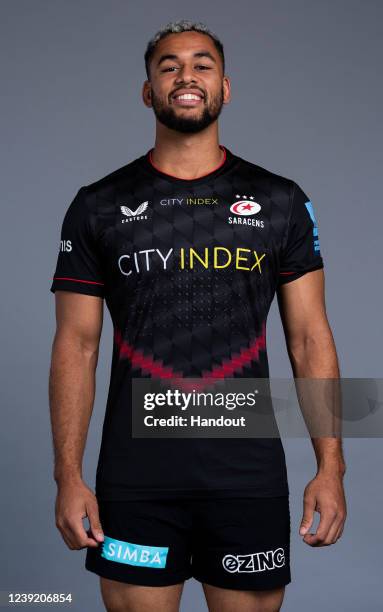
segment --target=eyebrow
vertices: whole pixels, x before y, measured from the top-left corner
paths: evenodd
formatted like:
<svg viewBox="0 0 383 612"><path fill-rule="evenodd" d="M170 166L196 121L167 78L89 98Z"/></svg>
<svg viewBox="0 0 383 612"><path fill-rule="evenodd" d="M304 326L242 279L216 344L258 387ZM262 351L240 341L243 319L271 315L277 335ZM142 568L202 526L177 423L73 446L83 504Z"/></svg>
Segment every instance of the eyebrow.
<svg viewBox="0 0 383 612"><path fill-rule="evenodd" d="M210 59L215 63L216 63L216 61L213 55L207 50L202 50L204 51L200 51L193 54L193 57L199 58L202 57L206 57ZM157 66L158 66L163 62L166 60L175 60L179 59L177 55L175 54L165 54L161 56L160 57Z"/></svg>

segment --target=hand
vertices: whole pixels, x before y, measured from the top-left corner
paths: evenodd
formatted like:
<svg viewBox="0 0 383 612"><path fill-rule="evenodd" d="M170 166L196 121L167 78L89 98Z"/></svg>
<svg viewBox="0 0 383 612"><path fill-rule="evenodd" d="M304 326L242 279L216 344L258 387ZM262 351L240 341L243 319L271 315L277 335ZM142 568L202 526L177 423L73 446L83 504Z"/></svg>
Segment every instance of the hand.
<svg viewBox="0 0 383 612"><path fill-rule="evenodd" d="M89 487L80 479L64 481L59 484L55 507L56 521L56 525L68 547L73 550L77 550L87 547L96 547L103 541L104 536L99 517L98 505L96 497ZM91 527L86 532L82 521L87 516Z"/></svg>
<svg viewBox="0 0 383 612"><path fill-rule="evenodd" d="M343 531L347 513L345 496L343 487L342 476L335 472L323 472L319 471L314 479L309 482L305 489L303 502L304 510L299 533L304 536L302 541L311 546L326 546L335 543L340 537ZM320 521L316 533L308 533L314 518L314 511L320 512Z"/></svg>

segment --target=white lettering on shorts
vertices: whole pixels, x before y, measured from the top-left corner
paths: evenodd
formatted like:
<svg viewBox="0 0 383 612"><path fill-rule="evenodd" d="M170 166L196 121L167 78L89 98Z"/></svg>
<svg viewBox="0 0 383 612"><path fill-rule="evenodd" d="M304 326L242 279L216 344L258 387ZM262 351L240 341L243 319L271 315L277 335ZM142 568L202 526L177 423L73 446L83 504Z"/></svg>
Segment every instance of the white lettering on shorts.
<svg viewBox="0 0 383 612"><path fill-rule="evenodd" d="M222 562L224 569L230 573L241 572L258 572L282 567L285 563L285 556L283 548L278 548L275 550L270 550L266 552L261 552L244 555L238 555L228 554L223 557Z"/></svg>

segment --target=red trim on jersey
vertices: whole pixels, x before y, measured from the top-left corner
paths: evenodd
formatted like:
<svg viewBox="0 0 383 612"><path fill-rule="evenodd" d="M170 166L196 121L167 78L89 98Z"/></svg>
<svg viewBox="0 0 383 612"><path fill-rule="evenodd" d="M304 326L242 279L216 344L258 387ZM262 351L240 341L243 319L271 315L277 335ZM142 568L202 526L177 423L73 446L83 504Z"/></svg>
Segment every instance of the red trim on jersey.
<svg viewBox="0 0 383 612"><path fill-rule="evenodd" d="M95 281L89 281L72 278L66 277L54 277L54 280L64 280L78 282L86 283L91 284L104 285L104 283Z"/></svg>
<svg viewBox="0 0 383 612"><path fill-rule="evenodd" d="M156 378L165 379L170 379L175 378L184 380L177 383L185 390L191 390L192 388L202 390L214 382L214 378L223 379L230 377L236 372L242 372L244 367L250 365L252 361L259 361L259 352L266 349L266 327L264 322L259 336L254 338L248 347L242 348L239 354L232 355L230 359L224 359L222 365L217 365L210 371L203 370L201 380L194 380L191 382L184 378L183 373L173 370L172 366L164 366L162 359L155 359L153 355L145 355L141 349L136 349L123 339L121 331L116 328L114 334L114 340L118 349L119 359L129 359L133 367L140 369L143 373L147 373Z"/></svg>
<svg viewBox="0 0 383 612"><path fill-rule="evenodd" d="M203 379L218 378L223 378L231 377L236 372L242 372L244 367L250 365L252 361L259 361L259 354L260 350L265 350L266 346L266 329L265 324L263 322L261 334L252 340L249 347L245 347L241 349L239 354L233 355L230 360L226 360L220 365L215 367L209 372L203 372Z"/></svg>
<svg viewBox="0 0 383 612"><path fill-rule="evenodd" d="M195 179L183 179L174 175L165 172L155 165L152 158L152 153L153 149L150 150L148 155L151 165L158 171L170 177L175 179L188 181L191 180L197 180L204 177L209 175L217 170L222 166L224 165L227 156L225 147L223 145L219 145L219 147L223 150L224 154L223 159L218 166L209 172L207 173L194 178Z"/></svg>
<svg viewBox="0 0 383 612"><path fill-rule="evenodd" d="M293 274L296 272L292 271L290 272L280 272L281 275L288 275Z"/></svg>

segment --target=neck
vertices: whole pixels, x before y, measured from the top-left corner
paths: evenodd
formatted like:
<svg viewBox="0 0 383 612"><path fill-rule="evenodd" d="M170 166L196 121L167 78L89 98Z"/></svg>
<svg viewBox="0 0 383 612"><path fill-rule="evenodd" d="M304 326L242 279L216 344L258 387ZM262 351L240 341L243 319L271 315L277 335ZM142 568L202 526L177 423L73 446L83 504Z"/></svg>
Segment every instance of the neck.
<svg viewBox="0 0 383 612"><path fill-rule="evenodd" d="M192 180L213 171L222 161L223 157L223 150L219 147L218 126L217 121L201 132L196 134L184 134L168 129L157 121L155 144L151 157L154 165L161 171L179 178Z"/></svg>

